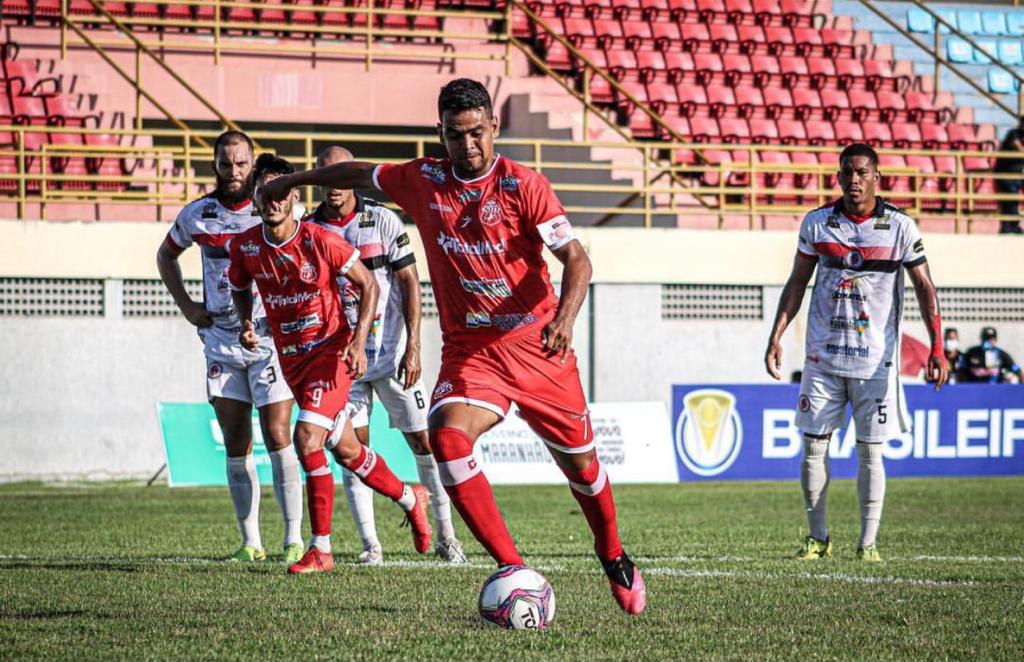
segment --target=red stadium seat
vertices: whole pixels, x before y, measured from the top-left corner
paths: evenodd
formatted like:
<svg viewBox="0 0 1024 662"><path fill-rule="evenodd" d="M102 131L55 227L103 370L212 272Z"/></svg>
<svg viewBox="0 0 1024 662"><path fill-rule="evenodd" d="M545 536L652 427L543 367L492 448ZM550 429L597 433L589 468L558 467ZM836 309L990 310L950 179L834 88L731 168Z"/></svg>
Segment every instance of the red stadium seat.
<svg viewBox="0 0 1024 662"><path fill-rule="evenodd" d="M695 53L700 49L701 45L710 42L710 34L706 25L699 23L683 23L678 26L682 42L682 46L683 50L689 53Z"/></svg>
<svg viewBox="0 0 1024 662"><path fill-rule="evenodd" d="M766 116L772 119L777 119L781 117L794 106L795 101L790 91L784 88L777 86L763 87L763 97L766 107L765 112Z"/></svg>
<svg viewBox="0 0 1024 662"><path fill-rule="evenodd" d="M755 144L765 144L778 142L779 138L779 134L775 120L770 119L750 119L749 126L752 139Z"/></svg>
<svg viewBox="0 0 1024 662"><path fill-rule="evenodd" d="M796 119L805 120L816 114L820 115L823 111L824 102L822 97L817 90L807 88L803 89L793 89L792 94L793 115Z"/></svg>
<svg viewBox="0 0 1024 662"><path fill-rule="evenodd" d="M735 27L731 24L710 24L708 28L711 44L713 52L724 54L729 51L731 47L735 47L739 42L739 38Z"/></svg>
<svg viewBox="0 0 1024 662"><path fill-rule="evenodd" d="M817 146L836 143L836 138L833 123L826 120L807 120L805 123L805 128L810 144Z"/></svg>
<svg viewBox="0 0 1024 662"><path fill-rule="evenodd" d="M889 125L877 122L868 122L863 125L863 139L869 144L875 147L890 143L893 139Z"/></svg>
<svg viewBox="0 0 1024 662"><path fill-rule="evenodd" d="M782 143L787 145L791 145L806 141L807 137L806 130L803 122L798 120L790 120L782 119L777 121L779 137Z"/></svg>
<svg viewBox="0 0 1024 662"><path fill-rule="evenodd" d="M677 97L679 100L679 107L680 115L687 117L694 117L697 113L698 106L706 107L708 104L708 100L705 88L699 85L686 83L681 83L676 86ZM716 128L715 135L717 135L717 123Z"/></svg>
<svg viewBox="0 0 1024 662"><path fill-rule="evenodd" d="M646 82L652 82L656 80L667 81L667 77L663 75L666 69L665 57L660 51L646 51L642 50L635 53L637 67L640 73L640 79Z"/></svg>
<svg viewBox="0 0 1024 662"><path fill-rule="evenodd" d="M917 124L904 122L893 122L891 125L892 139L896 147L903 148L911 148L919 146L922 142L922 138L920 130Z"/></svg>
<svg viewBox="0 0 1024 662"><path fill-rule="evenodd" d="M759 109L763 109L765 105L765 101L761 91L757 87L743 86L737 86L734 90L737 115L744 118L752 118ZM757 136L757 132L752 130L753 135Z"/></svg>
<svg viewBox="0 0 1024 662"><path fill-rule="evenodd" d="M724 117L728 108L735 106L736 102L732 88L718 85L712 85L707 87L706 91L709 108L709 114L711 117L718 118Z"/></svg>
<svg viewBox="0 0 1024 662"><path fill-rule="evenodd" d="M756 87L764 88L778 81L780 72L780 59L773 56L766 56L756 55L751 57L751 67L753 74L753 81Z"/></svg>

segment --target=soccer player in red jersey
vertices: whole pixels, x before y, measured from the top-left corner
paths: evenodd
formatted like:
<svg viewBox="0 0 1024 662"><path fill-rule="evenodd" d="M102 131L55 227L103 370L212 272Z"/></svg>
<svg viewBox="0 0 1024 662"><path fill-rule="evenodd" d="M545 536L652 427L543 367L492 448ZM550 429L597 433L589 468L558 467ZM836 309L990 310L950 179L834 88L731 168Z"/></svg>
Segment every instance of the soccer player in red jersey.
<svg viewBox="0 0 1024 662"><path fill-rule="evenodd" d="M608 477L595 452L590 419L571 345L573 324L587 292L592 267L548 181L541 175L495 153L493 141L500 129L487 90L477 81L458 78L440 92L438 132L449 159L422 158L398 165L345 162L280 178L263 188L266 199L282 199L294 186L315 185L344 189L377 187L399 204L415 220L423 241L443 332L442 368L433 394L430 412L430 442L445 489L475 537L501 566L523 563L498 509L489 483L471 452L478 436L502 420L514 400L521 415L544 442L566 477L595 537L595 549L607 575L616 601L625 612L636 615L646 608L646 588L639 572L624 552L618 536L615 505ZM545 244L564 265L560 298L555 295L542 253Z"/></svg>
<svg viewBox="0 0 1024 662"><path fill-rule="evenodd" d="M359 252L339 236L315 224L297 222L291 212L297 196L291 191L277 199L255 203L263 222L236 236L229 244L230 264L228 278L242 326L239 341L248 348L258 342L252 318L251 286L256 282L285 377L300 408L293 439L306 475L307 496L313 539L302 559L288 568L294 574L331 570L334 564L329 543L335 483L324 448L329 438L336 443L342 463L375 490L397 502L405 510L417 551L424 553L430 548L431 532L425 509L425 497L402 483L388 468L381 457L359 443L344 412L352 380L364 374L367 364L365 345L377 304L379 288L372 276L359 260ZM264 153L256 162L253 177L257 188L295 170L286 160ZM360 309L356 328L351 330L341 308L337 278L343 274L360 293Z"/></svg>

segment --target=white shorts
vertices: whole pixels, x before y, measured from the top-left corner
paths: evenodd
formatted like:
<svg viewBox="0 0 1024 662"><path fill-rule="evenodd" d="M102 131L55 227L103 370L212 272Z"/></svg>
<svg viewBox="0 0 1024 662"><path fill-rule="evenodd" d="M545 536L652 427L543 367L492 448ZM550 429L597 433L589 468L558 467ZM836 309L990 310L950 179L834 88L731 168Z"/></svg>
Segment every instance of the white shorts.
<svg viewBox="0 0 1024 662"><path fill-rule="evenodd" d="M373 395L375 391L389 416L390 426L404 432L419 432L427 429L427 412L428 400L422 381L418 381L408 390L404 389L401 382L390 376L386 376L370 381L355 381L350 389L349 400L346 410L355 428L368 426L373 404Z"/></svg>
<svg viewBox="0 0 1024 662"><path fill-rule="evenodd" d="M852 405L857 441L869 443L882 443L910 431L911 421L897 367L891 368L887 378L871 379L859 379L828 374L808 362L803 372L797 409L796 424L803 433L813 435L830 435L835 429L843 427L846 422L846 406L848 402Z"/></svg>
<svg viewBox="0 0 1024 662"><path fill-rule="evenodd" d="M255 351L246 350L239 344L237 331L214 327L199 330L199 334L204 343L204 351L207 363L207 394L210 401L219 397L251 403L258 408L270 404L292 399L292 394L282 374L276 350L263 322L258 328L260 347Z"/></svg>

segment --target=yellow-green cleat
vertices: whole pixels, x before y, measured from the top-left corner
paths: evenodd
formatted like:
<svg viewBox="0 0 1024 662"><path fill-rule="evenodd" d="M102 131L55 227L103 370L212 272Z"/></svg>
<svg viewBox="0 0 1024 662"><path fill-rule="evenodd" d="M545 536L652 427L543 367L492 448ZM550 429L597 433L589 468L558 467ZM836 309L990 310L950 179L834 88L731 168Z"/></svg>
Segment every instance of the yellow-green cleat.
<svg viewBox="0 0 1024 662"><path fill-rule="evenodd" d="M266 559L266 555L264 550L249 546L241 546L235 553L228 557L228 561L235 562L249 562L262 561Z"/></svg>
<svg viewBox="0 0 1024 662"><path fill-rule="evenodd" d="M831 553L832 545L830 540L821 541L811 536L807 536L803 545L798 551L795 556L796 559L807 560L813 560L827 558Z"/></svg>
<svg viewBox="0 0 1024 662"><path fill-rule="evenodd" d="M302 543L293 543L286 546L284 552L284 560L286 565L290 566L300 561L305 551Z"/></svg>
<svg viewBox="0 0 1024 662"><path fill-rule="evenodd" d="M856 549L856 558L861 561L870 562L881 562L882 560L875 544L867 547Z"/></svg>

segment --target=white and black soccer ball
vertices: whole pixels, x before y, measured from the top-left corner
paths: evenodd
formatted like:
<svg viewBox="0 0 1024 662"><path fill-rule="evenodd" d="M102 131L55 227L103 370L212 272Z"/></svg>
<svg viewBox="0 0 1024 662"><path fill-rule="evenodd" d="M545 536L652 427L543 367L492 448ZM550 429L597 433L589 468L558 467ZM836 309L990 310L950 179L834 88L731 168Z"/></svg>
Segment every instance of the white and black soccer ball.
<svg viewBox="0 0 1024 662"><path fill-rule="evenodd" d="M553 622L555 615L555 597L551 585L539 572L524 566L504 566L494 573L484 582L479 595L478 608L480 617L483 623L509 629L545 629Z"/></svg>

